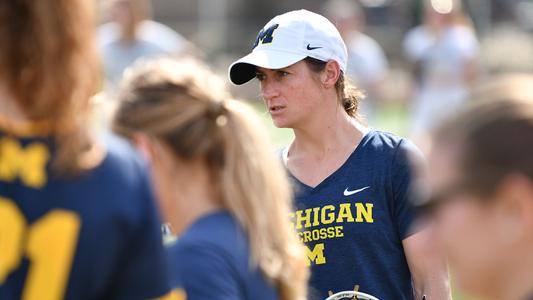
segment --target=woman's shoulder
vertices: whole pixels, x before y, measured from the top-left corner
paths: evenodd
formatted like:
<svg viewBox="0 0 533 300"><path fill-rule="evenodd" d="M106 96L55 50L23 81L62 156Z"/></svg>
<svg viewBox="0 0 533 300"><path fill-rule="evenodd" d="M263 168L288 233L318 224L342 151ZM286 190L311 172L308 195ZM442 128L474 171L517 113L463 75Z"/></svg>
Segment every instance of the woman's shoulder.
<svg viewBox="0 0 533 300"><path fill-rule="evenodd" d="M371 130L363 140L364 146L368 151L367 152L379 154L381 156L389 156L395 160L400 160L411 159L414 157L422 157L422 153L414 143L408 139L392 133L376 130Z"/></svg>
<svg viewBox="0 0 533 300"><path fill-rule="evenodd" d="M146 165L142 160L140 154L137 152L132 144L126 140L113 134L107 134L101 137L99 141L103 146L105 153L105 158L101 166L103 169L112 171L116 174L118 173L126 176L130 175L146 174Z"/></svg>
<svg viewBox="0 0 533 300"><path fill-rule="evenodd" d="M236 220L231 217L228 213L222 212L207 215L194 222L167 250L175 266L181 273L188 274L191 270L199 268L208 270L215 273L226 272L231 272L231 274L243 274L249 271L249 253L247 241L244 233L237 224Z"/></svg>
<svg viewBox="0 0 533 300"><path fill-rule="evenodd" d="M240 227L236 219L227 212L220 211L201 217L188 227L173 247L179 252L200 248L208 248L223 252L234 253L238 252L242 253L247 251L247 240L244 232Z"/></svg>
<svg viewBox="0 0 533 300"><path fill-rule="evenodd" d="M373 148L377 149L381 149L385 151L394 151L406 143L412 143L408 139L404 138L392 133L378 130L373 130L373 129L368 132L362 142L369 144Z"/></svg>
<svg viewBox="0 0 533 300"><path fill-rule="evenodd" d="M183 281L183 286L189 298L214 299L217 295L224 294L229 299L276 299L274 289L265 281L261 272L250 264L250 255L244 233L239 229L238 222L229 213L219 212L202 217L189 227L186 231L174 244L167 248L167 253L170 262L171 276Z"/></svg>

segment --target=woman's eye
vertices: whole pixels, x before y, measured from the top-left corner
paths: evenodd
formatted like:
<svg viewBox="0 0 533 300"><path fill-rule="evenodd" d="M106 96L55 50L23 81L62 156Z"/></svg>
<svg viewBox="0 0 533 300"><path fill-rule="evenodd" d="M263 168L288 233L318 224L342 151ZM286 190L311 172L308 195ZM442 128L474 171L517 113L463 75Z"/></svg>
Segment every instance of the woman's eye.
<svg viewBox="0 0 533 300"><path fill-rule="evenodd" d="M289 73L284 71L278 71L279 76L282 77L287 77L285 76L289 75Z"/></svg>
<svg viewBox="0 0 533 300"><path fill-rule="evenodd" d="M260 81L262 81L266 78L265 77L263 74L257 73L255 77Z"/></svg>

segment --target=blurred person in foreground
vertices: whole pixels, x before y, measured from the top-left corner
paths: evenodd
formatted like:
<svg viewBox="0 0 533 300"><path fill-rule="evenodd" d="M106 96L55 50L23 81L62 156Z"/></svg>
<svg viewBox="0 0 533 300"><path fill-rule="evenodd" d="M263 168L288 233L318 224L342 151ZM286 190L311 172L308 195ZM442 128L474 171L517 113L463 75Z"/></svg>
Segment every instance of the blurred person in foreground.
<svg viewBox="0 0 533 300"><path fill-rule="evenodd" d="M132 139L146 156L150 164L157 193L164 214L178 240L169 250L172 261L169 266L175 284L182 285L189 300L205 299L216 300L260 299L303 300L306 294L307 267L304 249L290 225L288 216L292 205L288 180L268 141L267 136L255 113L243 103L231 99L222 82L205 67L194 60L174 61L167 59L139 62L128 74L120 98L120 105L114 121L114 130Z"/></svg>
<svg viewBox="0 0 533 300"><path fill-rule="evenodd" d="M181 54L190 52L192 46L187 40L174 30L163 24L150 20L151 14L150 0L104 0L104 6L108 13L109 22L100 26L97 31L97 38L99 49L103 58L106 83L106 90L115 90L122 78L124 70L140 57Z"/></svg>
<svg viewBox="0 0 533 300"><path fill-rule="evenodd" d="M404 41L404 50L408 59L412 65L414 86L414 97L411 109L411 135L420 146L424 146L428 134L440 121L456 112L464 101L469 88L476 78L476 61L478 54L478 44L471 21L463 10L460 0L423 0L424 18L422 24L410 30L407 34Z"/></svg>
<svg viewBox="0 0 533 300"><path fill-rule="evenodd" d="M38 1L2 0L0 6L0 142L0 299L44 299L48 300L71 299L147 299L161 296L169 292L159 222L145 170L140 159L126 141L111 136L105 140L92 136L88 129L89 101L99 83L99 68L94 41L93 0L42 0Z"/></svg>
<svg viewBox="0 0 533 300"><path fill-rule="evenodd" d="M423 205L431 214L438 243L447 254L452 274L458 288L483 299L495 299L528 300L533 299L533 75L508 75L483 86L471 96L475 104L447 121L433 134L433 145L429 157L429 163L431 195Z"/></svg>
<svg viewBox="0 0 533 300"><path fill-rule="evenodd" d="M360 107L361 114L370 124L375 118L375 113L378 105L383 98L384 84L388 71L388 62L384 52L380 45L371 37L364 33L365 27L365 17L364 10L357 1L347 0L329 0L324 5L323 9L326 15L337 27L346 44L348 52L348 67L346 73L347 77L355 83L365 94L365 98Z"/></svg>

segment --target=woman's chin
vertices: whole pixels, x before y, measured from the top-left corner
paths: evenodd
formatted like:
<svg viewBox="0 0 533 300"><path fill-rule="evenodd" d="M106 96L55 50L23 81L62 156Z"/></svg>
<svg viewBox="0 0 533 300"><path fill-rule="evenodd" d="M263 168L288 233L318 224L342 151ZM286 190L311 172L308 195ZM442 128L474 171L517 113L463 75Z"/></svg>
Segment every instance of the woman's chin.
<svg viewBox="0 0 533 300"><path fill-rule="evenodd" d="M286 120L280 118L272 117L272 121L275 127L280 128L293 128L290 125L292 124Z"/></svg>

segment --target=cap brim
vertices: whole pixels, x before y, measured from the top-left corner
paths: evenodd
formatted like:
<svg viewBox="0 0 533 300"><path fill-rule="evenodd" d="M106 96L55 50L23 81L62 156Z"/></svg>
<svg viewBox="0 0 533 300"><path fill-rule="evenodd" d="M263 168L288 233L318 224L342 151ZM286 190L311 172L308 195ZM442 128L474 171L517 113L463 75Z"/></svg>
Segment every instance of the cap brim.
<svg viewBox="0 0 533 300"><path fill-rule="evenodd" d="M272 50L264 51L266 50L257 50L238 60L231 65L229 69L229 78L232 83L239 85L246 83L256 76L256 67L260 67L270 69L280 69L291 65L305 58L307 55L290 53Z"/></svg>

